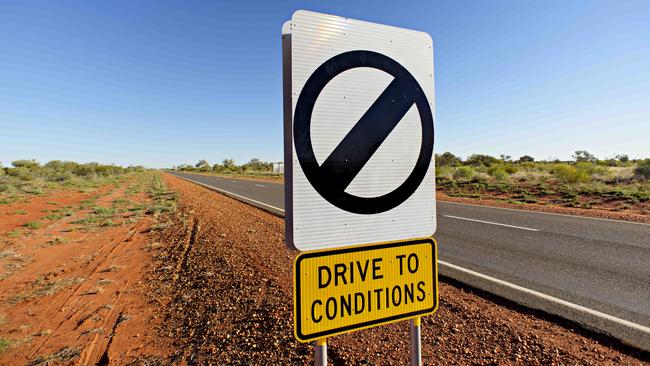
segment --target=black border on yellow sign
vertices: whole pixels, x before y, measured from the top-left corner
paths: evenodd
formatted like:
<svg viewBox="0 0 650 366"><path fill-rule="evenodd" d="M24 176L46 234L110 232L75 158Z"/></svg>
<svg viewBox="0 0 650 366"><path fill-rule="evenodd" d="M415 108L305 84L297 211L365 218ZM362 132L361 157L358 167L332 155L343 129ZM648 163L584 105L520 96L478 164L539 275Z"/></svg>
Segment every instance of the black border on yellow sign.
<svg viewBox="0 0 650 366"><path fill-rule="evenodd" d="M301 342L308 342L314 340L341 334L347 333L351 331L364 329L380 325L392 323L402 320L419 316L427 315L437 312L439 301L438 276L438 258L437 241L432 237L426 238L421 238L377 243L365 245L325 250L313 251L301 253L294 261L294 334L297 340ZM435 288L434 301L434 307L414 312L397 315L324 331L311 334L301 334L301 324L300 295L299 291L300 281L299 271L302 260L309 258L319 257L364 251L412 245L424 243L431 243L434 254L435 262L433 263Z"/></svg>

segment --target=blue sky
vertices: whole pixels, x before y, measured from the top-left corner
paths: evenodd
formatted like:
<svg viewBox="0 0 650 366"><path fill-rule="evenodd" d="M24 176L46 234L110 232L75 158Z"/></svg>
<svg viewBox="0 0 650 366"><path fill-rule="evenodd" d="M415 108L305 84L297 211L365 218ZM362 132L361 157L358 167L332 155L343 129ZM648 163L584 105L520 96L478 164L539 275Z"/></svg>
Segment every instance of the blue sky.
<svg viewBox="0 0 650 366"><path fill-rule="evenodd" d="M450 151L465 156L472 153L568 159L574 150L585 149L602 158L624 152L633 157L650 157L650 1L490 1L329 2L230 1L4 1L0 2L0 159L5 165L17 158L56 159L165 167L205 158L214 163L230 157L242 163L253 157L274 161L282 159L281 26L299 8L430 32L435 43L436 91L436 152Z"/></svg>

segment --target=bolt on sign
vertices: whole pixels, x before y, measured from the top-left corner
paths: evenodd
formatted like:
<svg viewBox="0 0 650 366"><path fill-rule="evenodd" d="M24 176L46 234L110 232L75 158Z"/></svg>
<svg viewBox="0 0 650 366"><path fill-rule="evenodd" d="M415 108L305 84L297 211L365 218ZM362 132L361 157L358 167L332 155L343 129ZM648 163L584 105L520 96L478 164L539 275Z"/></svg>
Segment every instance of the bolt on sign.
<svg viewBox="0 0 650 366"><path fill-rule="evenodd" d="M294 262L294 332L297 339L304 342L361 329L433 313L437 309L438 301L437 276L437 252L435 242L429 238L418 239L342 248L328 251L314 251L301 254Z"/></svg>
<svg viewBox="0 0 650 366"><path fill-rule="evenodd" d="M431 37L426 33L300 10L283 27L283 71L285 150L285 210L286 242L292 248L305 251L430 236L436 231L435 174L433 160L434 126L434 90L433 47Z"/></svg>

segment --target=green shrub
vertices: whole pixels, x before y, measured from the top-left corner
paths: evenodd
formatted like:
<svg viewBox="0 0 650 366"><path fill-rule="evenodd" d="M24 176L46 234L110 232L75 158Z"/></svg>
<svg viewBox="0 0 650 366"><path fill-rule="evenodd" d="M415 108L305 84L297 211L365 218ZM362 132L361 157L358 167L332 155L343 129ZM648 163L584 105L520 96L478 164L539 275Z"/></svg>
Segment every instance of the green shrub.
<svg viewBox="0 0 650 366"><path fill-rule="evenodd" d="M455 172L453 173L453 177L454 179L463 180L471 180L476 174L475 170L472 168L468 166L462 166L458 168L457 168Z"/></svg>
<svg viewBox="0 0 650 366"><path fill-rule="evenodd" d="M109 207L104 207L98 206L93 209L93 213L99 215L113 215L116 213L116 209Z"/></svg>
<svg viewBox="0 0 650 366"><path fill-rule="evenodd" d="M477 167L481 165L486 166L490 166L499 162L500 161L496 158L488 155L477 154L473 154L469 156L465 162L465 164Z"/></svg>
<svg viewBox="0 0 650 366"><path fill-rule="evenodd" d="M650 158L646 159L640 163L638 165L635 169L635 174L640 177L644 179L650 179Z"/></svg>
<svg viewBox="0 0 650 366"><path fill-rule="evenodd" d="M586 173L591 175L596 174L604 175L608 173L608 167L595 164L596 163L586 162L579 162L575 164L575 166L577 170L584 170Z"/></svg>
<svg viewBox="0 0 650 366"><path fill-rule="evenodd" d="M635 198L639 201L641 202L645 202L650 200L650 192L643 191L639 191L631 194L631 196Z"/></svg>
<svg viewBox="0 0 650 366"><path fill-rule="evenodd" d="M487 168L487 172L490 176L494 176L494 172L498 170L504 171L509 174L513 174L517 172L517 170L518 170L516 166L512 164L496 164Z"/></svg>
<svg viewBox="0 0 650 366"><path fill-rule="evenodd" d="M64 172L57 172L53 174L49 177L48 178L49 181L58 182L65 182L70 180L74 178L74 176L72 172L66 171L62 171Z"/></svg>
<svg viewBox="0 0 650 366"><path fill-rule="evenodd" d="M1 183L0 186L0 193L10 194L14 194L16 191L16 187L13 185L9 183Z"/></svg>
<svg viewBox="0 0 650 366"><path fill-rule="evenodd" d="M12 162L12 165L16 168L21 168L33 169L39 167L39 163L34 160L17 160Z"/></svg>
<svg viewBox="0 0 650 366"><path fill-rule="evenodd" d="M501 182L506 180L510 177L509 176L508 172L502 169L497 169L492 172L491 176L496 179L496 180Z"/></svg>
<svg viewBox="0 0 650 366"><path fill-rule="evenodd" d="M586 169L582 168L578 168L565 164L557 164L552 168L551 173L563 182L568 183L588 183L591 179L591 175Z"/></svg>
<svg viewBox="0 0 650 366"><path fill-rule="evenodd" d="M440 155L436 154L435 157L436 166L457 166L461 165L462 162L460 158L449 152L446 152Z"/></svg>
<svg viewBox="0 0 650 366"><path fill-rule="evenodd" d="M7 349L8 350L11 344L11 343L9 340L0 338L0 354L4 353Z"/></svg>
<svg viewBox="0 0 650 366"><path fill-rule="evenodd" d="M441 179L452 179L453 175L453 170L451 167L447 166L437 166L435 172L436 178Z"/></svg>
<svg viewBox="0 0 650 366"><path fill-rule="evenodd" d="M37 221L31 221L23 225L24 226L30 229L37 229L41 227L41 223Z"/></svg>
<svg viewBox="0 0 650 366"><path fill-rule="evenodd" d="M12 168L8 168L7 171L8 175L14 177L21 179L19 180L28 181L32 180L35 178L30 169L23 166L19 166L19 167Z"/></svg>

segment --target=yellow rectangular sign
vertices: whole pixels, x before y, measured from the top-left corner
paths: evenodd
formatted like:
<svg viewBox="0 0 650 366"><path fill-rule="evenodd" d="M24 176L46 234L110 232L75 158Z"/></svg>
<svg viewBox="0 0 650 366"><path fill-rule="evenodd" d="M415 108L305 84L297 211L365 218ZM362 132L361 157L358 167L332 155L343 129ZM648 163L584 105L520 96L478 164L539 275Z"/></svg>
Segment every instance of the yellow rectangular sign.
<svg viewBox="0 0 650 366"><path fill-rule="evenodd" d="M296 258L294 265L294 330L297 340L304 342L397 321L408 318L430 314L436 311L438 303L437 246L433 238L422 238L409 240L303 253Z"/></svg>

